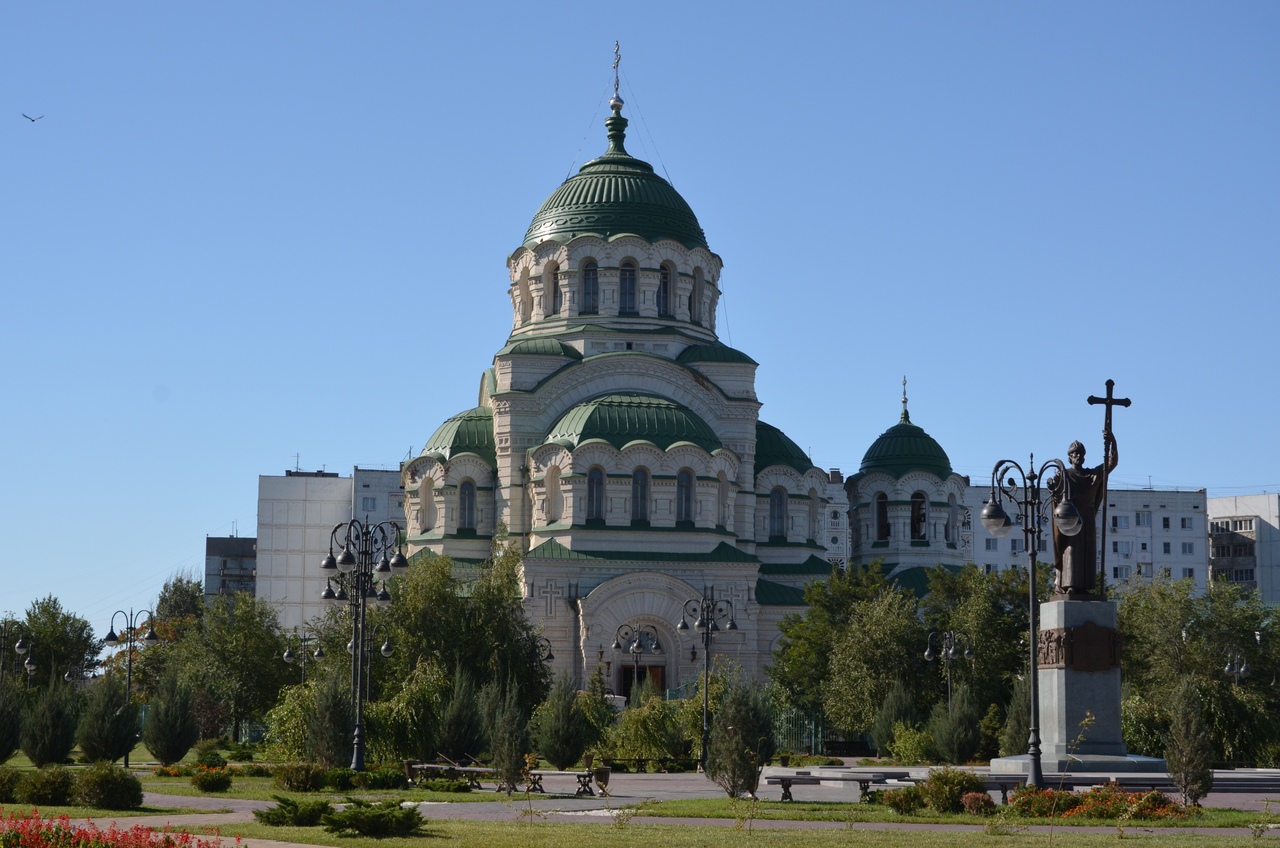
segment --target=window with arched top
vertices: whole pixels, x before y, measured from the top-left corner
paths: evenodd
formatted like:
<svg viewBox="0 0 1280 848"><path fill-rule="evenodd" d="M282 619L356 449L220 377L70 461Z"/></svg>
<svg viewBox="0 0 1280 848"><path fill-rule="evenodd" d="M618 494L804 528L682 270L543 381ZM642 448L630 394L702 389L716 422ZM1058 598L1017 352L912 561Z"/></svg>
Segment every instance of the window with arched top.
<svg viewBox="0 0 1280 848"><path fill-rule="evenodd" d="M587 473L587 520L603 520L605 516L604 501L604 472L598 467L593 467Z"/></svg>
<svg viewBox="0 0 1280 848"><path fill-rule="evenodd" d="M888 499L886 494L882 492L876 495L875 504L876 541L887 541L890 537L891 531L888 516Z"/></svg>
<svg viewBox="0 0 1280 848"><path fill-rule="evenodd" d="M579 312L583 314L596 314L599 310L599 292L598 267L596 261L587 261L581 268L581 301Z"/></svg>
<svg viewBox="0 0 1280 848"><path fill-rule="evenodd" d="M633 313L637 312L636 297L636 267L634 263L627 261L622 263L619 272L619 312L624 313Z"/></svg>
<svg viewBox="0 0 1280 848"><path fill-rule="evenodd" d="M458 529L475 531L476 527L476 486L471 480L464 480L459 487L459 498Z"/></svg>
<svg viewBox="0 0 1280 848"><path fill-rule="evenodd" d="M768 533L770 539L785 539L786 535L787 503L787 496L785 490L780 487L775 487L769 494Z"/></svg>
<svg viewBox="0 0 1280 848"><path fill-rule="evenodd" d="M925 540L927 536L927 499L925 493L917 491L911 497L911 540Z"/></svg>
<svg viewBox="0 0 1280 848"><path fill-rule="evenodd" d="M522 324L530 321L532 313L532 298L530 292L528 274L526 269L521 275L518 288L519 308L520 320Z"/></svg>
<svg viewBox="0 0 1280 848"><path fill-rule="evenodd" d="M732 518L730 510L730 496L728 478L722 470L718 475L717 510L717 524L724 529L732 525Z"/></svg>
<svg viewBox="0 0 1280 848"><path fill-rule="evenodd" d="M954 543L958 541L958 525L959 511L955 494L948 495L948 514L946 523L944 527L944 533L945 541L949 543Z"/></svg>
<svg viewBox="0 0 1280 848"><path fill-rule="evenodd" d="M543 272L544 290L547 294L547 301L550 306L547 314L554 315L560 314L563 308L563 296L558 277L558 266L554 263L548 265Z"/></svg>
<svg viewBox="0 0 1280 848"><path fill-rule="evenodd" d="M659 274L659 284L657 294L657 310L660 317L670 317L671 313L671 281L672 274L669 266L664 264L660 267Z"/></svg>
<svg viewBox="0 0 1280 848"><path fill-rule="evenodd" d="M545 516L547 525L559 522L563 512L563 496L561 491L560 476L561 472L559 466L552 466L546 473L544 480L545 494Z"/></svg>
<svg viewBox="0 0 1280 848"><path fill-rule="evenodd" d="M633 522L647 522L649 518L649 472L644 469L637 469L633 472L632 481L632 496L631 516Z"/></svg>
<svg viewBox="0 0 1280 848"><path fill-rule="evenodd" d="M677 475L676 508L676 522L693 522L693 485L694 481L692 472L687 469L682 469Z"/></svg>
<svg viewBox="0 0 1280 848"><path fill-rule="evenodd" d="M702 270L699 267L694 270L694 277L692 289L689 298L689 308L690 320L695 323L702 324L702 316L703 278Z"/></svg>

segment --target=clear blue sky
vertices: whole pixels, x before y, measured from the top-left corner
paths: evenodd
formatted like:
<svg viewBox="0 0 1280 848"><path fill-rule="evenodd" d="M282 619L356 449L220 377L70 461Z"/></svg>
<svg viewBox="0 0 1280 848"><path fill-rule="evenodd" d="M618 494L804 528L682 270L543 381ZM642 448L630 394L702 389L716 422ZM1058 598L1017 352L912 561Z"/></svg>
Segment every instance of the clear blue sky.
<svg viewBox="0 0 1280 848"><path fill-rule="evenodd" d="M1101 412L1084 401L1111 377L1135 405L1116 414L1121 486L1208 488L1210 495L1277 490L1275 342L1280 240L1280 5L1272 2L901 3L6 3L0 11L0 280L3 292L0 510L8 530L0 573L0 610L18 611L51 591L103 633L115 608L147 606L175 570L202 568L205 535L255 534L257 476L302 468L394 467L448 416L474 405L480 377L511 326L505 264L539 205L576 165L602 152L613 39L621 39L629 150L665 171L694 209L724 263L721 337L757 359L762 418L785 429L822 466L855 471L867 446L898 417L902 375L908 375L912 417L944 445L958 471L983 480L999 457L1058 456L1077 437L1099 454Z"/></svg>

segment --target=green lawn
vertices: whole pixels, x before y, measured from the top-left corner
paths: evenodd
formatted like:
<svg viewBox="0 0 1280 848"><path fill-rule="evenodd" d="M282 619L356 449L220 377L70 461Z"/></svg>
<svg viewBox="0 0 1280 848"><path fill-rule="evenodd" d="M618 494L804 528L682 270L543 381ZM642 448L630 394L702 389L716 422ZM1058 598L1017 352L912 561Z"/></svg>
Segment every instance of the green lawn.
<svg viewBox="0 0 1280 848"><path fill-rule="evenodd" d="M1060 846L1064 848L1114 848L1118 832L1110 827L1084 834L1064 832L989 834L982 831L938 832L830 829L770 829L729 826L687 826L631 823L622 825L531 822L469 822L429 819L422 837L374 839L335 836L317 828L273 828L255 824L221 829L222 836L240 835L251 845L254 839L268 839L345 848L421 848L425 846L485 846L489 848L632 848L652 848L656 844L670 848L741 848L745 840L780 848L919 848L925 838L930 848L975 848L982 845L1009 848L1026 845ZM1212 837L1166 830L1152 835L1130 827L1124 834L1125 842L1170 848L1217 848L1221 846L1244 846L1252 837Z"/></svg>

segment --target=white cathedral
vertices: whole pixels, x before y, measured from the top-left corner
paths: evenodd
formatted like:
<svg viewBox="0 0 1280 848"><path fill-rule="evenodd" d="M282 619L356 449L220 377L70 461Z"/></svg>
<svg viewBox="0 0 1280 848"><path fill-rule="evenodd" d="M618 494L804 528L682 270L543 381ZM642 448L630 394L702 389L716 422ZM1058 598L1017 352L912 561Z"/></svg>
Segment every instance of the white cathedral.
<svg viewBox="0 0 1280 848"><path fill-rule="evenodd" d="M615 96L607 126L609 148L554 191L534 216L521 245L508 259L513 319L509 340L481 377L477 405L446 420L402 471L410 555L448 554L462 571L485 561L501 525L522 545L525 610L552 646L554 669L580 684L600 666L613 690L626 695L637 676L669 690L689 682L705 661L695 630L678 628L690 600L728 601L735 629L722 619L712 647L758 678L769 663L783 615L804 610L802 586L831 574L832 560L843 565L845 539L823 531L852 517L854 559L886 558L894 570L961 560L962 479L952 473L945 452L906 417L876 441L845 495L837 472L823 473L787 435L760 419L753 358L720 342L715 325L722 267L690 206L650 165L626 153L622 101ZM643 653L627 652L637 630Z"/></svg>

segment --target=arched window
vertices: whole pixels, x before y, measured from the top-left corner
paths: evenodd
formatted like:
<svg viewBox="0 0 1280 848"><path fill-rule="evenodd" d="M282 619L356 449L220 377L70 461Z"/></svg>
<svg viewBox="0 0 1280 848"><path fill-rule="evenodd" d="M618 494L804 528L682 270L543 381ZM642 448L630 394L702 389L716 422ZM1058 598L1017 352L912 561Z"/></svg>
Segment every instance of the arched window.
<svg viewBox="0 0 1280 848"><path fill-rule="evenodd" d="M558 265L550 264L543 270L544 292L548 293L547 297L550 307L548 314L556 315L560 314L563 308L563 297L558 278Z"/></svg>
<svg viewBox="0 0 1280 848"><path fill-rule="evenodd" d="M532 312L532 300L529 287L528 274L527 270L522 272L518 287L519 307L520 320L522 324L529 322Z"/></svg>
<svg viewBox="0 0 1280 848"><path fill-rule="evenodd" d="M459 506L458 529L475 531L476 527L476 490L474 482L467 480L462 482L459 488Z"/></svg>
<svg viewBox="0 0 1280 848"><path fill-rule="evenodd" d="M545 494L545 508L546 524L552 524L558 522L563 514L563 499L560 482L560 470L558 466L552 466L546 473L544 480Z"/></svg>
<svg viewBox="0 0 1280 848"><path fill-rule="evenodd" d="M437 516L434 489L434 480L428 477L422 480L419 490L419 497L421 505L421 520L420 527L424 533L435 528Z"/></svg>
<svg viewBox="0 0 1280 848"><path fill-rule="evenodd" d="M622 263L619 273L619 312L624 313L633 313L637 312L636 299L636 269L634 263L627 261Z"/></svg>
<svg viewBox="0 0 1280 848"><path fill-rule="evenodd" d="M954 543L958 541L958 517L959 513L955 494L948 495L948 515L944 530L945 541L949 543Z"/></svg>
<svg viewBox="0 0 1280 848"><path fill-rule="evenodd" d="M702 323L701 317L702 307L703 278L701 268L696 268L694 272L694 279L691 293L689 297L689 306L690 320L695 323Z"/></svg>
<svg viewBox="0 0 1280 848"><path fill-rule="evenodd" d="M730 500L729 495L729 486L726 473L722 471L718 473L718 489L717 514L718 518L717 523L721 528L726 528L732 525L732 519L729 507Z"/></svg>
<svg viewBox="0 0 1280 848"><path fill-rule="evenodd" d="M664 265L660 267L659 280L659 284L657 294L657 310L660 317L670 317L671 312L670 307L671 277L671 272L669 266Z"/></svg>
<svg viewBox="0 0 1280 848"><path fill-rule="evenodd" d="M593 467L587 473L587 520L603 520L605 516L604 503L604 473L599 467Z"/></svg>
<svg viewBox="0 0 1280 848"><path fill-rule="evenodd" d="M819 499L816 490L810 489L808 493L809 499L809 511L808 518L807 539L816 540L820 535L819 517L821 513Z"/></svg>
<svg viewBox="0 0 1280 848"><path fill-rule="evenodd" d="M685 469L677 473L676 512L676 522L693 522L693 473Z"/></svg>
<svg viewBox="0 0 1280 848"><path fill-rule="evenodd" d="M785 490L780 487L776 487L770 491L769 500L769 539L785 539L786 535L787 503L787 496Z"/></svg>
<svg viewBox="0 0 1280 848"><path fill-rule="evenodd" d="M927 536L927 512L926 507L927 501L925 493L917 491L911 496L911 540L925 540Z"/></svg>
<svg viewBox="0 0 1280 848"><path fill-rule="evenodd" d="M647 522L649 518L649 473L644 469L638 469L633 472L632 483L632 503L631 516L633 522Z"/></svg>
<svg viewBox="0 0 1280 848"><path fill-rule="evenodd" d="M876 495L875 502L876 541L887 541L890 537L890 527L887 508L888 504L887 495L882 492Z"/></svg>
<svg viewBox="0 0 1280 848"><path fill-rule="evenodd" d="M583 314L596 314L599 310L599 294L598 267L595 261L587 261L582 268L582 279L581 283L582 291L581 305L579 311Z"/></svg>

